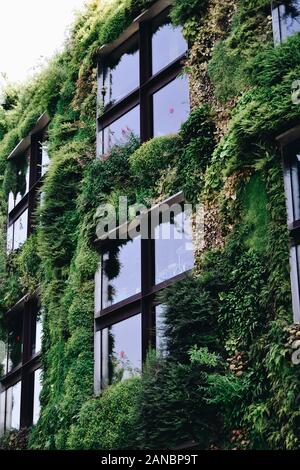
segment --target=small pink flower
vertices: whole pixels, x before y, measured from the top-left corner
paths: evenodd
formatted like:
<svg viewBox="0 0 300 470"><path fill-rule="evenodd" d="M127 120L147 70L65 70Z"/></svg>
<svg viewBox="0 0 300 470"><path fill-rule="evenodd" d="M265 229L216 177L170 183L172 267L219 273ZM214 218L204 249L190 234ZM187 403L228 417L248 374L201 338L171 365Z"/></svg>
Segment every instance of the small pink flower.
<svg viewBox="0 0 300 470"><path fill-rule="evenodd" d="M119 353L121 359L123 359L127 356L126 355L124 351L121 351L120 354Z"/></svg>
<svg viewBox="0 0 300 470"><path fill-rule="evenodd" d="M169 108L169 113L172 114L174 113L174 108L172 107Z"/></svg>

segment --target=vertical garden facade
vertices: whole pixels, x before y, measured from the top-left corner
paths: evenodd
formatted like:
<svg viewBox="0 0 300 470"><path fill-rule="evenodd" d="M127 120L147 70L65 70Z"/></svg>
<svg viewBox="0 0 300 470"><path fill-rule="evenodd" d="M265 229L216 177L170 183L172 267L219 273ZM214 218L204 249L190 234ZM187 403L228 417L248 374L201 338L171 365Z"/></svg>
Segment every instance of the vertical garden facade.
<svg viewBox="0 0 300 470"><path fill-rule="evenodd" d="M300 60L300 2L285 2L222 0L94 1L89 2L74 24L63 49L32 81L20 88L10 85L5 91L0 109L1 239L0 265L1 361L0 418L1 447L11 449L298 449L300 445L299 397L300 297L299 262Z"/></svg>

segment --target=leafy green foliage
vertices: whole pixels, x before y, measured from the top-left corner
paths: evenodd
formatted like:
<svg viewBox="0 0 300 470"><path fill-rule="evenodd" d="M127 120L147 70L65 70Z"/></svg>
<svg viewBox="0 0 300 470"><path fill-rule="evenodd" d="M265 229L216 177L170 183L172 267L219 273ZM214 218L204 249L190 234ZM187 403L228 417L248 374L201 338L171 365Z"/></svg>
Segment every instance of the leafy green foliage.
<svg viewBox="0 0 300 470"><path fill-rule="evenodd" d="M203 185L205 171L211 160L215 145L215 128L209 108L206 106L195 109L190 115L189 118L182 126L180 132L181 141L180 142L180 150L179 157L177 161L177 181L178 187L182 189L188 201L195 203L198 202L200 192Z"/></svg>
<svg viewBox="0 0 300 470"><path fill-rule="evenodd" d="M204 11L207 6L208 2L207 0L191 0L187 2L184 0L175 0L171 13L172 22L176 25L184 25L188 19L189 21L193 17L198 17Z"/></svg>
<svg viewBox="0 0 300 470"><path fill-rule="evenodd" d="M164 137L159 137L151 140L145 143L130 156L129 162L132 176L137 185L145 190L149 190L155 186L160 177L163 170L170 171L175 162L178 149L178 144L177 137L173 136L166 136Z"/></svg>
<svg viewBox="0 0 300 470"><path fill-rule="evenodd" d="M77 424L71 427L67 442L67 448L72 449L98 450L99 449L135 449L135 438L136 410L135 405L137 398L141 392L141 384L139 378L133 378L126 381L118 383L110 387L99 397L87 401L82 407Z"/></svg>
<svg viewBox="0 0 300 470"><path fill-rule="evenodd" d="M206 448L215 436L218 424L215 410L213 406L208 406L206 402L207 386L207 374L209 367L205 367L194 364L178 362L170 359L166 360L151 356L148 361L143 377L140 401L137 406L137 414L138 422L137 427L139 444L140 448L158 449L166 449L173 448L185 442L196 441L201 448Z"/></svg>

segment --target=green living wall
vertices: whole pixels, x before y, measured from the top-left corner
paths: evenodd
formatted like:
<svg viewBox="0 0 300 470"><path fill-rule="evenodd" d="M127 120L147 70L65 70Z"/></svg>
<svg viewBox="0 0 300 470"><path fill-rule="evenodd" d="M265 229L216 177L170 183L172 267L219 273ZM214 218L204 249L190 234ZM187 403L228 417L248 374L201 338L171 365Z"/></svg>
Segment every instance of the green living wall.
<svg viewBox="0 0 300 470"><path fill-rule="evenodd" d="M297 330L292 324L289 272L289 244L280 153L275 144L275 136L299 122L300 110L291 100L291 83L300 77L300 35L296 34L278 47L273 46L270 2L263 0L175 0L171 11L172 23L181 25L191 46L185 68L190 80L192 113L177 135L155 138L141 145L132 137L123 147L115 147L106 161L95 159L96 61L100 46L117 38L141 11L151 5L150 1L127 0L102 3L97 0L89 3L74 25L63 52L56 56L40 75L22 88L8 87L0 111L0 151L1 199L0 305L1 317L26 292L33 292L39 284L44 312L42 412L38 425L4 437L3 448L60 449L118 449L173 448L191 440L203 449L300 449L299 396L300 368L292 364L289 345ZM93 329L94 275L100 258L93 245L96 223L95 214L99 203L117 201L119 195L127 195L130 202L154 203L181 190L192 203L201 202L205 209L204 246L198 249L194 274L164 291L167 356L160 357L150 352L143 375L111 386L98 398L93 395ZM43 186L44 202L36 214L37 228L18 253L5 255L5 226L8 192L20 187L6 158L18 141L27 134L45 109L50 114L49 141L50 166Z"/></svg>

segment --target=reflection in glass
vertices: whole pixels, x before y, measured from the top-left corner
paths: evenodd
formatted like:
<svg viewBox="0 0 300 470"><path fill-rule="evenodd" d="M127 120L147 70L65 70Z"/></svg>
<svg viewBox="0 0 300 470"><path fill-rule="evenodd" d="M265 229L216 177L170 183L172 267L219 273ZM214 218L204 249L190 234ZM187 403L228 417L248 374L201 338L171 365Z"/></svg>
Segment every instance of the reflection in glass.
<svg viewBox="0 0 300 470"><path fill-rule="evenodd" d="M6 393L5 391L1 393L0 394L0 436L4 433L5 429L5 409L6 397Z"/></svg>
<svg viewBox="0 0 300 470"><path fill-rule="evenodd" d="M6 403L6 429L14 429L18 430L20 427L20 420L21 398L21 382L19 381L18 383L11 387L7 390Z"/></svg>
<svg viewBox="0 0 300 470"><path fill-rule="evenodd" d="M102 77L104 89L99 91L104 95L104 104L115 103L139 86L139 52L136 45L128 52L122 55L120 59L116 59L116 65L112 62L108 64L104 69L104 73Z"/></svg>
<svg viewBox="0 0 300 470"><path fill-rule="evenodd" d="M155 330L156 346L156 350L160 352L161 354L165 354L165 339L164 341L165 332L164 307L165 309L164 305L157 305L155 309Z"/></svg>
<svg viewBox="0 0 300 470"><path fill-rule="evenodd" d="M38 421L40 414L40 395L42 388L42 369L40 368L34 372L34 387L33 408L33 424L35 425Z"/></svg>
<svg viewBox="0 0 300 470"><path fill-rule="evenodd" d="M110 248L107 252L103 253L102 260L102 308L105 308L140 292L141 290L141 242L140 237L137 237L132 240L128 240L121 246L115 246Z"/></svg>
<svg viewBox="0 0 300 470"><path fill-rule="evenodd" d="M188 47L187 43L182 34L182 27L174 27L169 23L161 26L159 28L152 36L152 70L153 74L157 73L160 70L179 57L186 52Z"/></svg>
<svg viewBox="0 0 300 470"><path fill-rule="evenodd" d="M132 317L103 330L102 331L102 386L123 380L138 374L141 369L141 315L139 314Z"/></svg>
<svg viewBox="0 0 300 470"><path fill-rule="evenodd" d="M282 3L281 5L276 5L276 2L273 2L274 5L272 11L273 32L274 42L277 45L288 37L300 31L300 0L294 0L292 8L290 7L291 11L288 11L286 6Z"/></svg>
<svg viewBox="0 0 300 470"><path fill-rule="evenodd" d="M35 318L35 328L33 329L32 346L31 350L33 355L41 351L42 343L42 310L40 310L37 314Z"/></svg>
<svg viewBox="0 0 300 470"><path fill-rule="evenodd" d="M15 199L15 206L20 202L23 196L22 196L20 192L18 192Z"/></svg>
<svg viewBox="0 0 300 470"><path fill-rule="evenodd" d="M17 249L21 247L27 239L28 209L26 209L15 222L14 225L14 232L13 249Z"/></svg>
<svg viewBox="0 0 300 470"><path fill-rule="evenodd" d="M22 361L23 341L23 316L20 311L19 313L15 315L10 319L8 337L8 359L7 372L9 372L19 365Z"/></svg>
<svg viewBox="0 0 300 470"><path fill-rule="evenodd" d="M186 76L177 78L158 91L153 96L153 102L154 136L160 136L172 133L176 133L179 129L182 123L185 122L188 117L190 111L189 100L189 93L188 80Z"/></svg>
<svg viewBox="0 0 300 470"><path fill-rule="evenodd" d="M48 169L50 162L50 160L48 152L48 148L46 144L42 144L41 149L41 176L43 176L46 172Z"/></svg>
<svg viewBox="0 0 300 470"><path fill-rule="evenodd" d="M194 267L194 251L191 221L190 216L185 212L181 212L174 215L171 212L169 220L164 221L155 227L155 282L157 284L173 277Z"/></svg>
<svg viewBox="0 0 300 470"><path fill-rule="evenodd" d="M0 378L7 374L8 370L8 350L7 337L5 342L0 340Z"/></svg>
<svg viewBox="0 0 300 470"><path fill-rule="evenodd" d="M16 167L17 175L17 187L20 191L17 195L15 204L17 204L25 194L27 194L29 187L30 166L29 163L30 157L29 150L28 150L25 155L18 157L17 162L17 169Z"/></svg>
<svg viewBox="0 0 300 470"><path fill-rule="evenodd" d="M8 199L8 212L10 212L15 206L15 199L14 195L12 191L10 191Z"/></svg>
<svg viewBox="0 0 300 470"><path fill-rule="evenodd" d="M13 247L13 234L14 226L12 223L7 229L7 252L12 251Z"/></svg>
<svg viewBox="0 0 300 470"><path fill-rule="evenodd" d="M295 157L294 157L290 167L290 173L291 177L292 189L293 195L292 193L293 203L293 220L290 222L300 219L300 154L296 153Z"/></svg>
<svg viewBox="0 0 300 470"><path fill-rule="evenodd" d="M136 106L127 113L115 121L105 128L99 133L100 141L100 149L102 149L102 153L106 153L115 145L123 145L128 142L128 139L133 135L138 138L140 135L140 107Z"/></svg>

